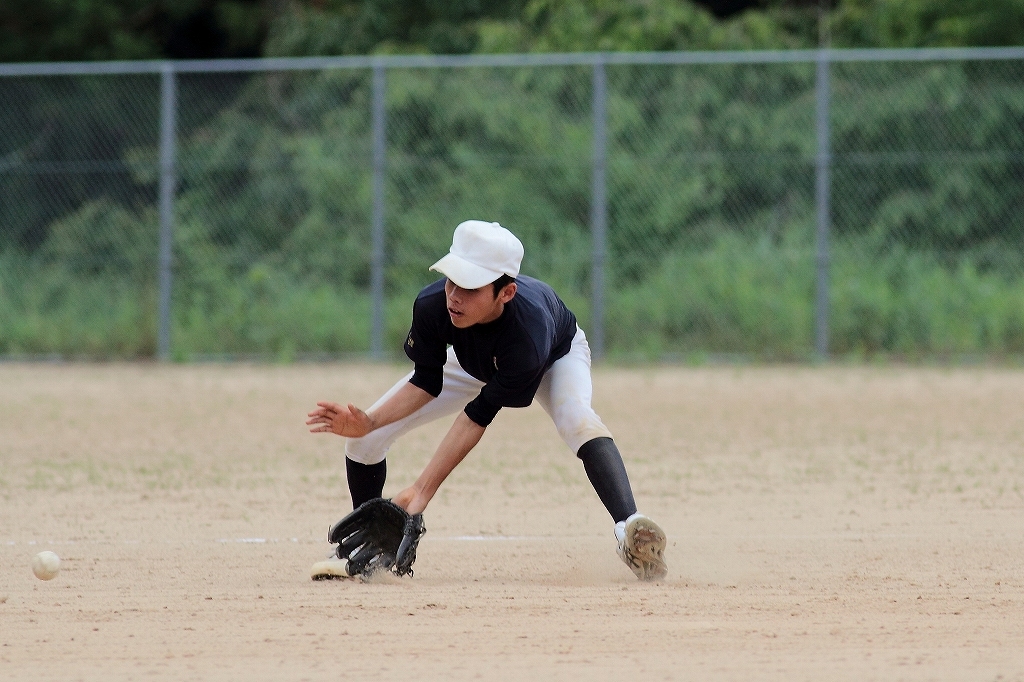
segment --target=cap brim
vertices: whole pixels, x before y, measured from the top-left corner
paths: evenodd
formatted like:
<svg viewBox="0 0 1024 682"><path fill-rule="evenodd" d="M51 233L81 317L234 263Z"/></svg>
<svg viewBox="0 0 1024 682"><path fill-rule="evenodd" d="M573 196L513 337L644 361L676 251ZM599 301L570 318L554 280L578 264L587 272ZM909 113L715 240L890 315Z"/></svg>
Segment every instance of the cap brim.
<svg viewBox="0 0 1024 682"><path fill-rule="evenodd" d="M458 286L464 289L477 289L493 282L502 276L502 272L488 269L471 263L456 255L449 253L431 266L429 270L440 272Z"/></svg>

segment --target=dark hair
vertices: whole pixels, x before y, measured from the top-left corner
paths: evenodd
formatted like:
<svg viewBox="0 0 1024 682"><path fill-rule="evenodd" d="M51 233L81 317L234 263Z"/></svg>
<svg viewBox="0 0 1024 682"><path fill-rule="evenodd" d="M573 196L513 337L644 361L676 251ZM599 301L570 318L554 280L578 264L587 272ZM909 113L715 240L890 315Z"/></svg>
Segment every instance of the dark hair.
<svg viewBox="0 0 1024 682"><path fill-rule="evenodd" d="M499 278L492 283L493 291L493 295L496 300L501 290L507 285L516 281L515 278L503 273Z"/></svg>

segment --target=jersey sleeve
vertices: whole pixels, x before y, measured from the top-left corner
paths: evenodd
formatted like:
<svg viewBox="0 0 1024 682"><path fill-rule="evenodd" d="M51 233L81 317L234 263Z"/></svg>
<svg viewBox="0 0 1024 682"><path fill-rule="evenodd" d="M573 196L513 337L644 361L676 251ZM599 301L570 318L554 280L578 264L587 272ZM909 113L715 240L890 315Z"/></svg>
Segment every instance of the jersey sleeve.
<svg viewBox="0 0 1024 682"><path fill-rule="evenodd" d="M435 398L439 396L443 388L443 369L434 367L417 364L414 371L413 375L408 382L420 388Z"/></svg>
<svg viewBox="0 0 1024 682"><path fill-rule="evenodd" d="M484 427L488 426L502 407L527 407L532 403L547 367L541 359L531 343L528 348L521 346L516 347L516 352L495 359L498 370L484 386L478 396L466 406L465 411L472 421Z"/></svg>
<svg viewBox="0 0 1024 682"><path fill-rule="evenodd" d="M431 310L430 299L418 298L414 304L412 324L404 345L404 350L407 356L415 365L415 370L410 382L436 398L443 388L443 368L447 358L447 345L437 329L435 312Z"/></svg>
<svg viewBox="0 0 1024 682"><path fill-rule="evenodd" d="M472 401L465 406L464 411L469 418L478 425L486 428L494 419L501 407L490 402L481 393Z"/></svg>

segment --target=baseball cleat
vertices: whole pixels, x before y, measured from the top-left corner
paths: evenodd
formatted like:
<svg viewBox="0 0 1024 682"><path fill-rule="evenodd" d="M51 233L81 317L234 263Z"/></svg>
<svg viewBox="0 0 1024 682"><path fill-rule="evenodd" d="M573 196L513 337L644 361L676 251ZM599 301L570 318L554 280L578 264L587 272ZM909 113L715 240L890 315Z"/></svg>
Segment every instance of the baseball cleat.
<svg viewBox="0 0 1024 682"><path fill-rule="evenodd" d="M348 572L347 568L348 560L332 556L329 558L318 562L313 565L311 569L311 580L347 579L354 577Z"/></svg>
<svg viewBox="0 0 1024 682"><path fill-rule="evenodd" d="M617 523L614 531L618 543L617 552L620 557L639 579L645 581L652 581L664 578L667 573L667 565L663 556L667 541L665 533L654 521L642 514L636 512L625 520Z"/></svg>

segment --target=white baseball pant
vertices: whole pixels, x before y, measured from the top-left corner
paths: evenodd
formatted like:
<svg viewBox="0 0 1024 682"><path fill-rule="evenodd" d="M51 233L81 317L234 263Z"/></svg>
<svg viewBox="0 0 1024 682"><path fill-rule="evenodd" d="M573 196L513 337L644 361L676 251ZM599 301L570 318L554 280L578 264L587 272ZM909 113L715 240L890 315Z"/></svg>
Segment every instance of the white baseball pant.
<svg viewBox="0 0 1024 682"><path fill-rule="evenodd" d="M552 420L560 436L574 454L587 442L598 437L612 437L610 433L592 407L591 351L583 330L578 327L569 352L553 364L544 375L535 397ZM366 465L376 464L384 460L390 447L400 436L421 425L460 411L478 395L485 383L468 374L459 364L453 349L449 348L443 376L443 388L439 396L405 418L380 428L363 437L347 439L345 449L347 458ZM368 411L377 409L413 377L411 371L378 400Z"/></svg>

